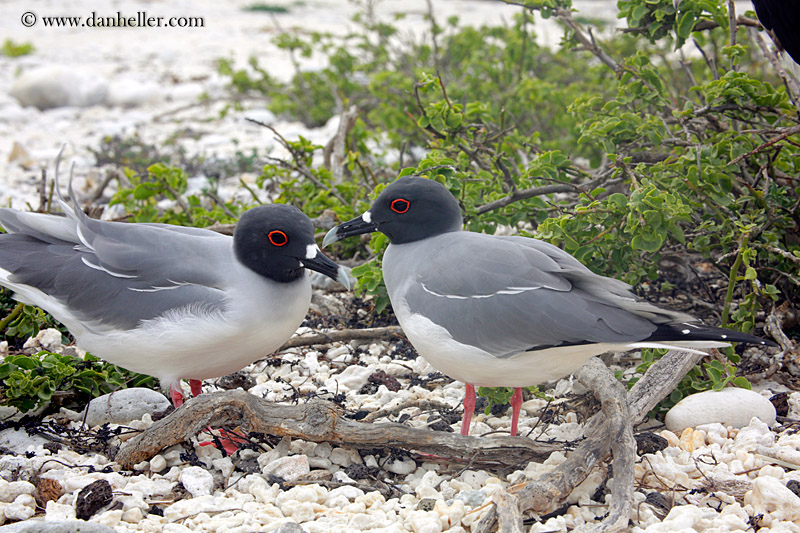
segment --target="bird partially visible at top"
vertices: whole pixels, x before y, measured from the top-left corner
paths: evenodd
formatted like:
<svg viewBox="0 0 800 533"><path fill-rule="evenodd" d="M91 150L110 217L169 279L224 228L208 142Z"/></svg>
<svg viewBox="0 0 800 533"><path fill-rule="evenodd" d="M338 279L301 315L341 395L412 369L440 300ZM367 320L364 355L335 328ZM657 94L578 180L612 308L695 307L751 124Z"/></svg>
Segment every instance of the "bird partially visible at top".
<svg viewBox="0 0 800 533"><path fill-rule="evenodd" d="M180 379L189 379L193 394L201 392L200 380L218 377L234 372L276 350L296 331L307 313L311 298L311 284L306 269L316 270L350 288L346 272L318 250L311 221L297 207L275 204L255 207L242 214L231 237L206 229L161 224L112 222L91 219L81 211L69 182L70 204L58 194L58 202L66 217L0 208L0 223L8 233L0 235L0 285L12 290L16 300L43 308L64 324L75 337L78 346L105 360L129 370L157 377L177 408L184 401Z"/></svg>
<svg viewBox="0 0 800 533"><path fill-rule="evenodd" d="M395 315L412 345L434 368L466 385L461 433L467 436L475 404L475 385L516 388L511 399L512 408L511 435L516 435L523 388L570 375L593 356L612 351L620 352L648 347L688 350L728 346L730 342L744 342L763 346L775 344L744 333L704 325L691 316L657 307L635 296L628 284L593 273L574 257L555 246L539 240L516 236L497 236L464 231L461 210L455 197L440 183L424 178L404 177L387 186L365 213L328 231L322 247L347 237L379 230L391 240L383 257L383 277Z"/></svg>
<svg viewBox="0 0 800 533"><path fill-rule="evenodd" d="M775 43L778 51L785 50L796 63L800 64L800 25L800 0L751 0L759 21L768 32ZM678 10L682 0L673 0L674 8Z"/></svg>
<svg viewBox="0 0 800 533"><path fill-rule="evenodd" d="M800 0L751 0L758 18L765 29L769 31L779 50L785 50L796 63L800 64Z"/></svg>

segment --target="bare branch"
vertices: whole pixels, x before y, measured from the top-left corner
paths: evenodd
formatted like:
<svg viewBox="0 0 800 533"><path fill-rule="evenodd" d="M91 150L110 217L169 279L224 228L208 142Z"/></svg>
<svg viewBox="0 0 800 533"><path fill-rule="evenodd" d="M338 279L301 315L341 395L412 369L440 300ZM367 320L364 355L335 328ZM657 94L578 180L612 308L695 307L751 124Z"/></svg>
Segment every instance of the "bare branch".
<svg viewBox="0 0 800 533"><path fill-rule="evenodd" d="M355 329L339 330L326 333L318 333L311 335L293 337L277 350L279 352L286 349L295 347L328 344L335 342L348 342L352 340L377 340L395 337L406 338L399 326L388 326L386 327Z"/></svg>
<svg viewBox="0 0 800 533"><path fill-rule="evenodd" d="M597 185L598 181L596 180L580 186L570 183L557 184L537 187L521 190L515 190L505 197L488 203L478 207L476 212L480 215L490 211L505 207L515 202L529 198L555 193L574 192L585 194L591 198L591 194L586 191L593 189ZM539 180L545 178L535 178Z"/></svg>
<svg viewBox="0 0 800 533"><path fill-rule="evenodd" d="M156 422L141 434L125 442L114 460L126 469L152 457L162 449L182 442L208 427L240 427L245 433L254 432L300 439L312 442L326 442L356 448L385 447L396 448L416 453L431 454L443 460L458 461L468 457L475 465L507 466L533 460L541 461L564 445L540 443L517 437L497 436L470 437L452 433L410 428L399 424L387 423L377 424L357 422L344 417L344 412L332 402L315 400L299 405L285 405L269 402L239 389L205 394L194 398L166 417Z"/></svg>
<svg viewBox="0 0 800 533"><path fill-rule="evenodd" d="M792 127L784 129L782 133L774 137L758 147L745 154L744 153L728 163L729 165L733 165L737 164L744 159L763 151L777 143L788 138L789 136L800 133L800 125L796 125Z"/></svg>

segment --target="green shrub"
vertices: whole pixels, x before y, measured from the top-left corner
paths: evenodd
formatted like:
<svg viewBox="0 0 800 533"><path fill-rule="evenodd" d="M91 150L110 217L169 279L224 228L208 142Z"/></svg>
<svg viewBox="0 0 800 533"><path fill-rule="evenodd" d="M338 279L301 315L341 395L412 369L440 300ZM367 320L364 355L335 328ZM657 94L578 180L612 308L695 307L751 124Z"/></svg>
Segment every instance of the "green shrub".
<svg viewBox="0 0 800 533"><path fill-rule="evenodd" d="M89 399L129 386L149 386L156 389L155 378L129 372L109 363L104 362L88 354L82 359L66 355L43 351L33 355L15 354L6 356L0 364L0 395L3 404L16 408L23 412L36 408L52 399L58 391L65 393L59 404L69 407L82 407Z"/></svg>

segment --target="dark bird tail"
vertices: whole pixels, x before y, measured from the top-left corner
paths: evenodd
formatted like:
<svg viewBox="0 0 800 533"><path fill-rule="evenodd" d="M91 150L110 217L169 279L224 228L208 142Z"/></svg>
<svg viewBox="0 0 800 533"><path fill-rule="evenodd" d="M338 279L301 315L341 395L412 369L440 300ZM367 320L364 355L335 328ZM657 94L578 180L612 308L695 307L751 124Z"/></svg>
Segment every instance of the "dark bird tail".
<svg viewBox="0 0 800 533"><path fill-rule="evenodd" d="M689 343L706 341L743 343L762 346L779 347L773 341L738 331L708 326L698 322L663 324L658 326L651 336L641 341L642 342L668 343L675 342L684 342Z"/></svg>

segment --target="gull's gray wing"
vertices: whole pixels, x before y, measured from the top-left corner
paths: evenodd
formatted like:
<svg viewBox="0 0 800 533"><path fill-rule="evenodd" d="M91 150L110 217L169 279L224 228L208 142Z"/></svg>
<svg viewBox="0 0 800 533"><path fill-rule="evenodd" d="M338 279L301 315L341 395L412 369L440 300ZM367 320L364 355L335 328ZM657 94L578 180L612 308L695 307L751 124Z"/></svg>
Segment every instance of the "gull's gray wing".
<svg viewBox="0 0 800 533"><path fill-rule="evenodd" d="M233 267L232 238L211 231L156 224L131 224L93 220L65 205L67 217L14 211L10 209L0 209L0 223L10 234L0 236L0 267L9 272L8 285L22 295L24 286L34 287L68 309L69 313L88 327L134 328L142 321L163 315L166 311L191 307L197 311L217 311L224 308L226 300L223 290L225 273ZM31 302L47 308L47 301Z"/></svg>
<svg viewBox="0 0 800 533"><path fill-rule="evenodd" d="M448 330L458 342L478 347L498 357L510 356L520 352L567 344L635 342L646 338L657 329L657 324L692 319L688 316L664 310L637 299L626 283L594 274L563 250L541 241L519 237L499 237L467 232L453 232L425 241L426 248L409 255L414 257L404 264L384 265L384 269L402 268L413 274L404 297L411 312L421 314ZM388 277L394 277L396 272L388 272Z"/></svg>

